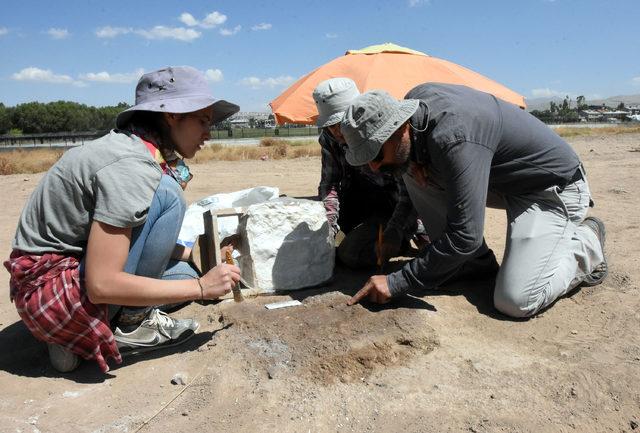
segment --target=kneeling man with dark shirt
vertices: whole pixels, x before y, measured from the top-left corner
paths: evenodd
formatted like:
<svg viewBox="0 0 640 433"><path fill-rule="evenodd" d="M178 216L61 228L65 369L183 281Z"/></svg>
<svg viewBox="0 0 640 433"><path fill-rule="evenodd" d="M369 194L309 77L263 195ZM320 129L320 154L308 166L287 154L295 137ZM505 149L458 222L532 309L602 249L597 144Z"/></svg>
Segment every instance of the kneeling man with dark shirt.
<svg viewBox="0 0 640 433"><path fill-rule="evenodd" d="M513 317L533 316L575 287L600 284L608 274L604 252L605 230L603 222L586 214L592 203L586 175L578 156L568 144L538 119L516 106L479 91L464 86L432 83L420 85L411 90L401 102L382 91L373 91L360 95L349 106L340 126L348 146L345 159L352 165L368 164L372 170L390 170L402 172L408 194L432 241L419 257L407 263L400 271L387 275L374 275L348 303L353 304L365 298L381 304L411 289L431 289L450 279L464 264L487 254L489 250L483 238L485 206L506 208L508 222L505 252L496 280L493 303L500 312Z"/></svg>

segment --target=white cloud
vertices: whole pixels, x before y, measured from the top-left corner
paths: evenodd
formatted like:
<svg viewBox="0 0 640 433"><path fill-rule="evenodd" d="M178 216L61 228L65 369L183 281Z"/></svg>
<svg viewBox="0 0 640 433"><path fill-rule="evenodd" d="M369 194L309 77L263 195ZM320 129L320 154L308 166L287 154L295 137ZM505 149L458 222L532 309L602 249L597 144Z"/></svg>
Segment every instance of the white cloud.
<svg viewBox="0 0 640 433"><path fill-rule="evenodd" d="M1 36L5 35L9 33L9 30L5 27L0 27L0 36Z"/></svg>
<svg viewBox="0 0 640 433"><path fill-rule="evenodd" d="M240 82L240 84L256 89L267 87L271 88L287 86L293 82L294 78L290 76L268 77L262 79L254 76L243 78Z"/></svg>
<svg viewBox="0 0 640 433"><path fill-rule="evenodd" d="M182 27L168 27L159 25L149 29L142 29L134 30L135 33L147 39L155 40L164 39L172 39L189 42L200 37L201 33L193 29L189 29Z"/></svg>
<svg viewBox="0 0 640 433"><path fill-rule="evenodd" d="M223 36L231 36L237 34L241 29L241 25L238 25L233 28L234 29L230 29L224 28L220 29L219 33Z"/></svg>
<svg viewBox="0 0 640 433"><path fill-rule="evenodd" d="M198 21L189 13L185 12L180 15L179 20L186 25L191 27L194 26L198 25Z"/></svg>
<svg viewBox="0 0 640 433"><path fill-rule="evenodd" d="M68 75L56 74L50 70L46 70L35 67L27 67L16 73L12 74L12 79L19 81L34 81L58 84L70 84L81 87L87 86L82 81L77 81Z"/></svg>
<svg viewBox="0 0 640 433"><path fill-rule="evenodd" d="M221 70L219 69L207 69L205 72L205 76L208 81L215 82L219 82L223 80L223 74Z"/></svg>
<svg viewBox="0 0 640 433"><path fill-rule="evenodd" d="M263 23L265 22L258 24L251 27L251 30L256 31L266 30L270 30L272 28L272 24L270 23Z"/></svg>
<svg viewBox="0 0 640 433"><path fill-rule="evenodd" d="M408 3L409 7L416 7L422 5L428 5L430 4L430 0L408 0Z"/></svg>
<svg viewBox="0 0 640 433"><path fill-rule="evenodd" d="M80 80L95 82L110 83L128 83L137 82L140 76L144 74L144 69L140 68L130 73L110 73L105 71L94 73L91 72L79 75Z"/></svg>
<svg viewBox="0 0 640 433"><path fill-rule="evenodd" d="M632 84L636 85L640 85L640 76L639 76L632 78Z"/></svg>
<svg viewBox="0 0 640 433"><path fill-rule="evenodd" d="M206 15L202 21L197 20L191 13L185 12L180 15L179 20L186 25L190 27L198 26L202 28L208 29L216 27L226 22L227 16L216 11L214 11Z"/></svg>
<svg viewBox="0 0 640 433"><path fill-rule="evenodd" d="M95 33L97 37L102 38L112 38L116 37L120 35L131 33L133 29L129 28L117 27L106 26L96 29Z"/></svg>
<svg viewBox="0 0 640 433"><path fill-rule="evenodd" d="M202 33L192 27L198 27L202 29L209 29L214 28L223 24L227 21L227 16L217 11L213 11L205 16L202 20L196 19L191 13L183 12L178 18L186 27L177 27L157 25L149 29L140 29L106 26L96 29L95 33L98 38L112 38L126 34L133 33L148 39L173 39L188 42L201 37ZM224 36L230 36L239 32L242 26L238 25L232 29L220 29L220 34ZM270 24L262 23L261 25L271 26Z"/></svg>
<svg viewBox="0 0 640 433"><path fill-rule="evenodd" d="M557 97L564 98L568 95L571 96L570 92L560 91L555 90L548 88L539 88L535 89L532 89L531 93L533 97L544 97L542 98Z"/></svg>
<svg viewBox="0 0 640 433"><path fill-rule="evenodd" d="M259 88L262 82L262 80L257 77L246 77L241 80L240 83L246 86L248 86L254 88Z"/></svg>
<svg viewBox="0 0 640 433"><path fill-rule="evenodd" d="M212 28L222 24L226 22L227 16L216 11L210 13L204 18L200 24L201 27L208 28Z"/></svg>
<svg viewBox="0 0 640 433"><path fill-rule="evenodd" d="M157 40L160 39L172 39L189 42L200 37L201 36L201 32L189 28L181 27L170 27L158 25L150 29L136 29L120 27L115 27L107 26L96 29L95 35L100 38L114 38L121 35L132 33L134 33L147 39Z"/></svg>
<svg viewBox="0 0 640 433"><path fill-rule="evenodd" d="M226 22L227 16L216 11L206 15L201 21L195 18L191 13L183 12L177 19L188 27L177 27L157 25L149 29L140 28L136 29L132 28L106 26L96 29L95 33L98 38L112 38L126 34L133 33L148 39L156 40L163 39L173 39L188 42L201 37L202 33L192 27L198 27L204 29L210 29L218 26ZM241 26L237 26L233 29L222 29L220 33L226 36L235 34L240 30Z"/></svg>
<svg viewBox="0 0 640 433"><path fill-rule="evenodd" d="M326 38L331 39L337 38L339 36L335 33L326 33L325 36Z"/></svg>
<svg viewBox="0 0 640 433"><path fill-rule="evenodd" d="M12 74L12 79L20 81L42 81L52 83L70 83L74 80L70 76L66 75L61 75L55 74L50 70L45 70L35 67L29 67L23 69L19 72Z"/></svg>
<svg viewBox="0 0 640 433"><path fill-rule="evenodd" d="M54 39L64 39L68 37L69 33L67 29L57 28L50 28L46 33L52 37Z"/></svg>

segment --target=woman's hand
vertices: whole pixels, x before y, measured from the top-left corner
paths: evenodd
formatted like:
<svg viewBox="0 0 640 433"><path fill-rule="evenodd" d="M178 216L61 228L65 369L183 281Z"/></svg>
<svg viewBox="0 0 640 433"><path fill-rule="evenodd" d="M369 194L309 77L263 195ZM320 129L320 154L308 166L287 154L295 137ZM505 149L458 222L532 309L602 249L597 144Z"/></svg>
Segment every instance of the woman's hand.
<svg viewBox="0 0 640 433"><path fill-rule="evenodd" d="M240 281L240 268L234 265L230 265L223 263L213 268L199 279L202 287L203 294L203 299L212 300L216 299L230 292L235 285Z"/></svg>

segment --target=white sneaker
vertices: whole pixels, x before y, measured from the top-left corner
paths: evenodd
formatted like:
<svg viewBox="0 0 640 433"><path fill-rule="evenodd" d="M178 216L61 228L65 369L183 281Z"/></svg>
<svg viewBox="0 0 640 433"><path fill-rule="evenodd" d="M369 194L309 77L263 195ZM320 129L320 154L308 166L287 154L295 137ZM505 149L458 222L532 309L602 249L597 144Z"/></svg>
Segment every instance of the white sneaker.
<svg viewBox="0 0 640 433"><path fill-rule="evenodd" d="M121 354L135 354L172 346L183 343L194 335L199 328L199 323L193 319L173 319L165 313L157 309L153 309L139 327L133 331L128 333L123 332L117 327L114 333L114 336Z"/></svg>
<svg viewBox="0 0 640 433"><path fill-rule="evenodd" d="M52 343L47 343L49 358L53 368L59 372L64 373L70 372L76 369L79 365L81 361L80 357L69 350L60 345Z"/></svg>

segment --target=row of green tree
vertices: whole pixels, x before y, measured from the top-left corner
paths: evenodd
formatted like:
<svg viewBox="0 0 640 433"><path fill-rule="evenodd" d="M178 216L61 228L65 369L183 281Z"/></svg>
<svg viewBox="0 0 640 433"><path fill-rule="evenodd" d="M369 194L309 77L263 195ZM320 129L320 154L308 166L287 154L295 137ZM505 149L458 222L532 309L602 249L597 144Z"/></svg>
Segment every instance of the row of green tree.
<svg viewBox="0 0 640 433"><path fill-rule="evenodd" d="M532 110L531 114L535 116L545 123L555 123L559 122L563 123L578 122L580 119L579 112L587 109L588 105L584 96L581 95L576 98L575 102L567 95L561 103L550 101L549 109L545 110ZM621 110L625 110L625 105L621 102L616 109Z"/></svg>
<svg viewBox="0 0 640 433"><path fill-rule="evenodd" d="M8 107L0 102L0 134L21 134L70 132L103 131L111 129L115 126L115 119L118 113L129 107L126 103L120 103L115 106L95 107L68 101L57 101L48 103L32 102L19 104L14 107Z"/></svg>
<svg viewBox="0 0 640 433"><path fill-rule="evenodd" d="M541 120L546 123L560 122L564 123L577 122L579 121L579 111L583 110L587 108L585 97L581 95L577 97L575 105L573 103L572 99L568 96L565 97L562 103L557 103L551 100L549 109L545 110L535 110L531 111L531 114L537 117Z"/></svg>

